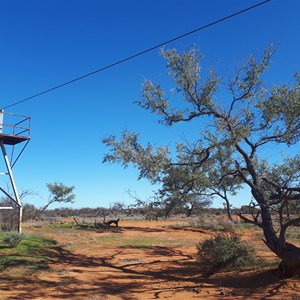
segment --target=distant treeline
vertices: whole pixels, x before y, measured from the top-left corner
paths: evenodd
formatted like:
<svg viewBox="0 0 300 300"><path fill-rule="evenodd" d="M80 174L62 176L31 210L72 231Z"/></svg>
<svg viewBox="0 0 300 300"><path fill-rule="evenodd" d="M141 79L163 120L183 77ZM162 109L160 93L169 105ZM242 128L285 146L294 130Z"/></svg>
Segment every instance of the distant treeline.
<svg viewBox="0 0 300 300"><path fill-rule="evenodd" d="M49 217L53 218L58 217L73 217L75 216L89 218L98 218L110 216L111 217L123 216L124 217L132 217L139 216L148 219L149 213L147 209L143 210L142 208L134 209L127 209L115 207L107 208L102 207L92 208L87 207L79 208L65 208L61 208L49 209L43 212L43 217ZM223 208L204 208L200 211L196 211L191 215L198 215L203 212L214 215L226 214L226 210ZM27 220L32 219L35 214L34 212L38 209L32 205L26 204L24 206L24 219ZM178 215L182 216L186 216L186 210L178 210L168 216L164 216L162 211L161 213L155 211L157 218L162 218L174 216ZM233 209L232 212L238 212L242 209ZM156 219L152 210L152 219Z"/></svg>
<svg viewBox="0 0 300 300"><path fill-rule="evenodd" d="M164 206L142 205L136 206L117 203L112 204L109 208L102 207L92 208L88 207L78 208L63 207L59 208L43 210L41 215L41 209L31 204L25 203L23 206L23 221L37 220L41 219L74 217L102 219L107 218L114 218L118 217L125 218L138 218L150 220L166 219L172 217L187 217L200 216L201 214L216 215L228 214L225 208L199 207L194 207L193 209L182 206L177 206L170 210ZM14 209L4 210L0 210L0 229L3 231L10 231L15 230L18 223L18 208L7 199L3 199L0 202L0 207L13 206ZM233 209L230 211L234 214L242 211L242 212L250 214L256 213L254 208L248 206L244 206L239 209Z"/></svg>

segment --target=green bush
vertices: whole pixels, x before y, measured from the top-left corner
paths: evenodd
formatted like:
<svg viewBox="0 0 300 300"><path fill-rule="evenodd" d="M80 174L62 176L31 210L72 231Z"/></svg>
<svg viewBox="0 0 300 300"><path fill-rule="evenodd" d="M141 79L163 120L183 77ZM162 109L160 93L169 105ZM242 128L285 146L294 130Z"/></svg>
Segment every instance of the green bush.
<svg viewBox="0 0 300 300"><path fill-rule="evenodd" d="M17 247L20 242L21 242L23 238L23 234L16 232L9 232L5 234L3 238L3 242L10 245L12 247Z"/></svg>
<svg viewBox="0 0 300 300"><path fill-rule="evenodd" d="M229 235L219 234L212 238L205 240L197 245L198 252L197 254L198 260L201 264L203 268L204 273L208 276L220 270L233 270L252 265L256 263L256 259L254 250L252 246L245 242L241 241L240 236L233 232L232 231Z"/></svg>

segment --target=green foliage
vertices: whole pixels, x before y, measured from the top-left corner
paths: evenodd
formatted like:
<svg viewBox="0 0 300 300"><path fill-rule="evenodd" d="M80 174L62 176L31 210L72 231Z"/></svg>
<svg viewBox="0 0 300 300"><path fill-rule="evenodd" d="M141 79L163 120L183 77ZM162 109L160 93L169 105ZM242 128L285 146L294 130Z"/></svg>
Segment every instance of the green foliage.
<svg viewBox="0 0 300 300"><path fill-rule="evenodd" d="M18 246L21 241L23 240L24 236L23 234L16 232L8 232L4 235L3 240L3 242L9 245L14 248Z"/></svg>
<svg viewBox="0 0 300 300"><path fill-rule="evenodd" d="M39 270L47 268L47 262L50 258L48 256L49 251L52 246L56 244L55 240L43 237L39 235L22 235L22 240L16 247L12 248L7 246L6 242L0 243L0 272L5 270L8 272L19 273L31 274ZM1 234L0 238L2 242L7 234ZM16 268L21 270L15 272Z"/></svg>
<svg viewBox="0 0 300 300"><path fill-rule="evenodd" d="M69 187L64 185L63 183L58 183L54 182L56 183L51 183L47 184L47 186L51 196L51 200L48 201L51 203L55 202L62 203L74 203L75 195L73 194L74 186Z"/></svg>
<svg viewBox="0 0 300 300"><path fill-rule="evenodd" d="M240 236L235 233L231 232L230 235L219 234L212 238L205 240L197 245L198 252L197 256L199 261L202 265L204 272L207 276L212 274L217 271L222 270L233 270L248 266L251 266L256 263L256 259L253 247L245 242L241 241Z"/></svg>
<svg viewBox="0 0 300 300"><path fill-rule="evenodd" d="M51 246L56 244L56 241L42 236L33 234L34 235L25 235L23 240L18 247L18 250L21 252L30 254L39 254L42 249L46 249L50 247Z"/></svg>
<svg viewBox="0 0 300 300"><path fill-rule="evenodd" d="M296 74L293 81L285 84L269 86L262 80L264 73L268 68L275 51L274 46L269 46L260 58L251 56L224 81L211 70L204 74L200 66L202 57L195 48L180 54L176 49L162 50L161 54L166 61L166 69L174 84L174 88L169 91L160 84L145 80L143 84L141 99L136 102L140 107L157 115L160 123L169 126L182 123L186 129L192 123L191 130L198 126L199 133L194 141L188 138L181 143L176 143L176 152L171 150L175 148L170 146L156 147L150 143L142 146L138 133L125 131L118 140L114 135L102 140L111 151L104 156L103 162L118 163L126 167L131 163L138 168L139 178L146 178L153 184L161 184L158 193L159 200L165 205L188 202L194 196L200 199L211 199L217 196L225 202L229 219L231 207L230 199L243 187L248 187L251 192L253 208L257 209L257 214L249 215L240 213L240 217L245 221L264 229L266 243L273 252L280 256L285 246L285 231L290 226L300 224L300 210L299 206L300 194L300 154L285 159L278 156L277 161L268 161L263 157L264 149L278 149L277 145L281 145L283 151L288 147L297 145L300 141L300 75ZM277 211L281 221L279 234L274 230L271 213Z"/></svg>
<svg viewBox="0 0 300 300"><path fill-rule="evenodd" d="M54 182L56 183L51 183L47 184L47 187L50 193L50 198L47 204L36 214L35 218L36 218L42 214L51 204L56 203L74 203L75 195L74 193L73 195L74 186L69 186L71 187L66 186L62 183L58 183Z"/></svg>

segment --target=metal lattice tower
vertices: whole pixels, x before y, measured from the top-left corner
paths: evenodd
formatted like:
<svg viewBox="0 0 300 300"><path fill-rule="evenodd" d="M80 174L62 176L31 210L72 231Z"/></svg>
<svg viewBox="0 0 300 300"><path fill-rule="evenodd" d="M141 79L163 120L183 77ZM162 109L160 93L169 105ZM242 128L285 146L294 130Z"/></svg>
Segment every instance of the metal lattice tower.
<svg viewBox="0 0 300 300"><path fill-rule="evenodd" d="M18 231L21 232L22 228L22 205L17 189L15 181L13 176L12 169L30 140L30 135L31 117L5 112L2 110L0 110L0 145L2 153L6 168L5 172L0 173L2 175L8 175L10 180L11 187L13 194L12 196L5 188L0 186L0 191L4 193L8 199L9 199L16 205L19 212L18 227ZM15 146L24 142L26 142L21 150L14 160ZM7 148L11 148L11 152L10 159L7 153ZM15 207L0 207L1 210L9 209L13 209Z"/></svg>

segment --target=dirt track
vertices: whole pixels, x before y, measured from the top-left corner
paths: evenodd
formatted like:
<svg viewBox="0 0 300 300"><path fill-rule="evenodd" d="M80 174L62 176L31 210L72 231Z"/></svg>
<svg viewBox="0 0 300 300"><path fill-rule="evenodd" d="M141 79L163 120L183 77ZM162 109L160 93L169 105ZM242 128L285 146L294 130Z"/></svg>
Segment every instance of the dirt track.
<svg viewBox="0 0 300 300"><path fill-rule="evenodd" d="M240 272L223 273L207 278L203 278L200 273L195 258L196 249L195 244L211 235L208 231L196 230L189 230L183 227L171 228L176 222L160 222L120 221L121 231L100 232L76 230L52 229L25 227L24 232L39 232L58 241L58 245L52 250L50 268L33 275L20 277L16 275L12 280L0 280L0 300L15 299L38 299L107 300L122 299L126 300L145 299L233 299L276 299L295 300L300 299L300 278L280 281L274 274L274 270L269 269ZM252 240L260 255L269 259L275 258L266 248L254 232L248 231L246 238Z"/></svg>

